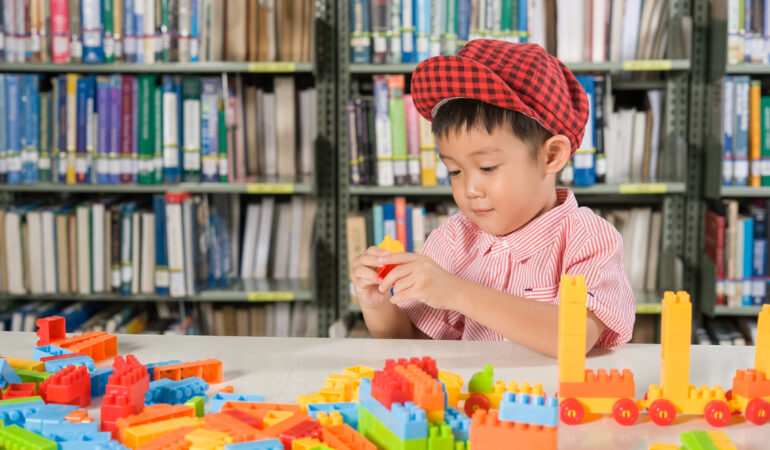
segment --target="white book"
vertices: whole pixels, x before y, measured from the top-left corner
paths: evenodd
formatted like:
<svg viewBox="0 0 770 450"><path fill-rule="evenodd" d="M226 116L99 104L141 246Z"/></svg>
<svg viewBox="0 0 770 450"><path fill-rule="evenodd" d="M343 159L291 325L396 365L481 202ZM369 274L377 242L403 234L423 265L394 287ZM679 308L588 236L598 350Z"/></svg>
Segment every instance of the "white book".
<svg viewBox="0 0 770 450"><path fill-rule="evenodd" d="M178 0L178 30L179 40L178 44L179 54L179 62L191 62L190 34L191 18L191 0Z"/></svg>
<svg viewBox="0 0 770 450"><path fill-rule="evenodd" d="M635 55L635 59L650 59L652 46L654 39L654 31L658 29L658 25L653 28L651 21L653 20L653 13L656 8L656 4L660 4L660 0L645 0L641 6L640 20L638 32L638 39L637 50Z"/></svg>
<svg viewBox="0 0 770 450"><path fill-rule="evenodd" d="M663 92L659 90L651 90L647 92L650 106L652 125L651 124L650 147L650 159L649 163L650 167L650 181L656 181L658 177L657 169L660 152L660 144L661 126L663 110Z"/></svg>
<svg viewBox="0 0 770 450"><path fill-rule="evenodd" d="M144 58L143 62L146 64L153 64L155 61L156 46L155 25L155 1L157 0L135 0L135 2L140 3L144 1L144 12L143 23L144 35L142 40L143 44L142 50L144 54Z"/></svg>
<svg viewBox="0 0 770 450"><path fill-rule="evenodd" d="M582 61L585 59L583 54L584 34L584 10L582 1L568 0L557 0L557 56L561 61L568 62Z"/></svg>
<svg viewBox="0 0 770 450"><path fill-rule="evenodd" d="M306 280L311 278L311 271L314 266L312 259L313 255L312 249L313 247L313 233L315 226L315 220L317 207L316 198L308 196L304 198L304 206L302 224L299 267L297 275L298 279Z"/></svg>
<svg viewBox="0 0 770 450"><path fill-rule="evenodd" d="M131 247L132 260L131 262L132 266L131 293L134 294L139 294L140 278L141 256L140 246L141 238L141 228L142 224L140 212L137 211L132 213L132 227L131 234L132 232Z"/></svg>
<svg viewBox="0 0 770 450"><path fill-rule="evenodd" d="M610 18L608 17L609 11L610 0L592 0L592 25L589 31L592 35L591 38L592 50L591 54L593 62L603 62L608 59L605 55L606 33L607 28L605 25Z"/></svg>
<svg viewBox="0 0 770 450"><path fill-rule="evenodd" d="M305 331L306 323L305 308L305 304L297 302L293 304L291 308L290 327L290 331L289 335L292 337L304 337L306 330Z"/></svg>
<svg viewBox="0 0 770 450"><path fill-rule="evenodd" d="M146 212L141 214L142 224L141 235L141 251L140 284L140 292L143 294L155 294L155 288L155 215L151 212Z"/></svg>
<svg viewBox="0 0 770 450"><path fill-rule="evenodd" d="M610 61L620 61L623 35L623 23L625 4L626 0L612 0L611 14L612 14L610 26L611 27L610 42Z"/></svg>
<svg viewBox="0 0 770 450"><path fill-rule="evenodd" d="M40 269L42 266L42 246L41 244L42 236L41 215L39 210L31 210L26 215L26 219L28 228L29 244L29 251L30 283L30 292L33 294L43 294L43 274Z"/></svg>
<svg viewBox="0 0 770 450"><path fill-rule="evenodd" d="M113 211L109 209L106 209L105 213L104 228L105 244L102 254L105 262L104 279L105 292L108 292L112 290L112 245L113 241L112 230L112 217ZM119 287L119 276L118 278L118 289Z"/></svg>
<svg viewBox="0 0 770 450"><path fill-rule="evenodd" d="M278 176L284 178L291 178L296 176L296 154L297 150L296 143L295 80L294 76L278 76L274 78L276 130L276 138L278 154Z"/></svg>
<svg viewBox="0 0 770 450"><path fill-rule="evenodd" d="M309 88L300 92L300 166L299 170L302 175L311 175L313 172L313 146L315 139L315 121L316 117L315 104L315 88Z"/></svg>
<svg viewBox="0 0 770 450"><path fill-rule="evenodd" d="M173 297L181 297L185 296L184 259L184 245L182 221L182 207L181 203L167 202L166 208L167 248L168 257L170 288L170 295Z"/></svg>
<svg viewBox="0 0 770 450"><path fill-rule="evenodd" d="M269 177L274 176L278 174L278 153L276 135L276 108L275 104L276 98L274 93L264 92L262 97L263 103L262 107L264 124L263 134L264 144L263 142L265 164L264 169L264 174Z"/></svg>
<svg viewBox="0 0 770 450"><path fill-rule="evenodd" d="M195 247L193 241L193 205L191 197L186 197L182 204L182 221L183 231L184 253L184 263L185 289L188 295L193 295L195 292L195 275L194 258L193 256Z"/></svg>
<svg viewBox="0 0 770 450"><path fill-rule="evenodd" d="M279 337L290 337L291 319L291 303L287 302L279 302L275 304L274 313L275 317L274 322L274 336Z"/></svg>
<svg viewBox="0 0 770 450"><path fill-rule="evenodd" d="M642 180L646 139L647 121L647 111L635 111L633 118L633 135L631 143L632 147L630 164L631 180L638 182Z"/></svg>
<svg viewBox="0 0 770 450"><path fill-rule="evenodd" d="M637 53L641 16L642 0L626 0L623 21L621 44L621 60L624 61L636 59Z"/></svg>
<svg viewBox="0 0 770 450"><path fill-rule="evenodd" d="M201 168L201 106L200 97L183 99L183 119L184 125L183 140L183 171L195 171L199 172Z"/></svg>
<svg viewBox="0 0 770 450"><path fill-rule="evenodd" d="M292 279L297 279L299 275L299 268L301 253L301 249L303 221L303 196L296 195L292 197L291 206L291 230L289 234L289 241L287 278Z"/></svg>
<svg viewBox="0 0 770 450"><path fill-rule="evenodd" d="M77 205L76 212L76 231L77 253L78 289L78 294L91 294L91 251L90 242L91 236L90 209L90 205L86 204Z"/></svg>
<svg viewBox="0 0 770 450"><path fill-rule="evenodd" d="M527 42L537 44L544 48L546 47L546 43L545 32L546 28L545 21L545 2L538 0L528 0L528 9L530 17L530 36ZM486 0L480 0L479 4L481 5Z"/></svg>
<svg viewBox="0 0 770 450"><path fill-rule="evenodd" d="M17 50L16 52L17 43L15 25L15 18L14 9L15 3L13 0L3 1L3 16L5 39L5 48L6 62L16 62Z"/></svg>
<svg viewBox="0 0 770 450"><path fill-rule="evenodd" d="M176 91L168 91L164 89L163 94L163 163L165 168L180 168L179 161L179 143L178 133L179 129L178 106L178 96Z"/></svg>
<svg viewBox="0 0 770 450"><path fill-rule="evenodd" d="M249 204L247 208L246 220L244 228L242 255L240 277L243 279L252 278L255 259L257 237L259 221L259 204Z"/></svg>
<svg viewBox="0 0 770 450"><path fill-rule="evenodd" d="M412 210L412 231L414 252L420 255L425 241L425 208L415 206Z"/></svg>
<svg viewBox="0 0 770 450"><path fill-rule="evenodd" d="M42 213L42 227L43 263L42 267L43 275L43 291L47 294L55 294L57 290L56 255L55 216L53 210L44 210Z"/></svg>
<svg viewBox="0 0 770 450"><path fill-rule="evenodd" d="M289 246L292 218L292 203L284 202L278 205L278 219L277 228L274 234L275 249L273 256L272 278L279 279L286 279L288 276Z"/></svg>
<svg viewBox="0 0 770 450"><path fill-rule="evenodd" d="M649 238L649 251L647 259L647 270L645 284L645 290L648 292L657 292L658 269L661 265L660 256L660 245L662 230L662 212L656 211L651 214Z"/></svg>
<svg viewBox="0 0 770 450"><path fill-rule="evenodd" d="M649 247L649 233L651 214L651 208L633 208L631 214L632 240L629 242L623 241L631 247L625 250L631 254L631 266L628 270L632 289L637 292L645 289L646 280L647 258ZM637 257L640 255L644 255L644 257Z"/></svg>
<svg viewBox="0 0 770 450"><path fill-rule="evenodd" d="M91 206L91 215L92 243L91 247L92 255L92 291L97 293L106 291L105 284L105 269L108 263L104 258L105 256L104 248L108 245L105 240L105 203L97 202Z"/></svg>
<svg viewBox="0 0 770 450"><path fill-rule="evenodd" d="M237 276L238 270L237 263L240 259L241 231L241 202L239 196L229 196L230 200L230 246L232 266L227 273L233 277Z"/></svg>
<svg viewBox="0 0 770 450"><path fill-rule="evenodd" d="M260 212L259 229L256 249L254 269L254 278L263 279L267 278L267 271L270 252L273 223L273 219L275 199L272 197L265 197L262 201Z"/></svg>
<svg viewBox="0 0 770 450"><path fill-rule="evenodd" d="M306 322L305 329L305 337L319 337L318 330L318 313L317 306L313 302L305 304L305 318Z"/></svg>

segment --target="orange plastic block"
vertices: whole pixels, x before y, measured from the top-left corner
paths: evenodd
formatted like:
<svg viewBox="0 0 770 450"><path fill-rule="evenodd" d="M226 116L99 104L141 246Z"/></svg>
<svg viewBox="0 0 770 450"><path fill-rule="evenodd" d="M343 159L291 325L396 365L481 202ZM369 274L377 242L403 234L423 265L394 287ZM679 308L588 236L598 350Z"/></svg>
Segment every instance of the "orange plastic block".
<svg viewBox="0 0 770 450"><path fill-rule="evenodd" d="M325 412L322 411L317 414L316 419L323 427L329 427L343 424L344 420L342 416L339 411L331 411L331 414L329 415Z"/></svg>
<svg viewBox="0 0 770 450"><path fill-rule="evenodd" d="M223 413L214 413L204 416L203 421L204 421L203 428L210 430L219 431L225 433L233 438L233 442L243 442L261 439L263 438L258 430L233 417Z"/></svg>
<svg viewBox="0 0 770 450"><path fill-rule="evenodd" d="M407 379L412 386L413 398L413 402L427 411L444 411L444 393L441 384L435 379L418 367L410 364L408 367L398 366L395 369L396 373Z"/></svg>
<svg viewBox="0 0 770 450"><path fill-rule="evenodd" d="M66 337L66 325L65 318L60 316L52 316L44 318L38 318L35 323L37 325L38 329L36 333L39 339L36 345L38 347L48 345L55 341L63 339Z"/></svg>
<svg viewBox="0 0 770 450"><path fill-rule="evenodd" d="M650 447L649 450L680 450L680 446L675 444L667 444L658 442L654 442Z"/></svg>
<svg viewBox="0 0 770 450"><path fill-rule="evenodd" d="M222 408L222 412L228 409L237 409L264 422L265 417L272 412L288 412L292 414L299 412L299 406L290 404L263 403L230 401L225 403Z"/></svg>
<svg viewBox="0 0 770 450"><path fill-rule="evenodd" d="M767 379L764 373L753 369L742 370L738 369L733 380L733 386L732 390L733 394L737 394L749 398L763 397L770 396L770 380Z"/></svg>
<svg viewBox="0 0 770 450"><path fill-rule="evenodd" d="M516 443L516 448L549 449L557 449L557 428L502 421L498 420L497 411L489 411L479 408L473 415L470 428L469 441L470 448L474 450L496 450L500 448L502 443Z"/></svg>
<svg viewBox="0 0 770 450"><path fill-rule="evenodd" d="M37 387L35 383L13 383L9 384L2 396L3 399L8 399L30 397L35 396L36 394Z"/></svg>
<svg viewBox="0 0 770 450"><path fill-rule="evenodd" d="M191 443L185 439L185 436L195 430L195 428L189 427L184 427L165 434L158 438L142 446L138 447L138 450L186 450L190 448Z"/></svg>
<svg viewBox="0 0 770 450"><path fill-rule="evenodd" d="M322 441L328 446L338 450L376 450L377 447L358 433L355 429L346 424L339 424L341 425L324 426L322 434Z"/></svg>
<svg viewBox="0 0 770 450"><path fill-rule="evenodd" d="M90 332L81 335L66 339L53 341L54 345L76 352L84 353L92 358L97 362L108 359L117 355L117 337L104 332Z"/></svg>
<svg viewBox="0 0 770 450"><path fill-rule="evenodd" d="M157 422L153 422L127 428L124 432L124 439L122 442L124 445L134 449L141 445L146 444L159 437L180 428L197 428L201 426L201 419L188 417L181 417Z"/></svg>
<svg viewBox="0 0 770 450"><path fill-rule="evenodd" d="M585 383L565 383L563 382L559 384L559 397L564 398L635 398L635 384L632 372L628 369L623 369L621 372L616 369L611 369L609 373L604 369L600 369L596 372L588 368L585 372Z"/></svg>
<svg viewBox="0 0 770 450"><path fill-rule="evenodd" d="M93 422L94 419L89 416L87 410L77 409L65 416L65 420L71 423L88 423Z"/></svg>
<svg viewBox="0 0 770 450"><path fill-rule="evenodd" d="M12 368L17 369L29 370L34 371L41 372L45 372L45 361L40 361L28 360L13 358L4 358L9 364Z"/></svg>
<svg viewBox="0 0 770 450"><path fill-rule="evenodd" d="M158 380L162 378L168 378L177 381L191 377L196 377L201 378L208 383L221 383L223 380L223 370L222 361L215 359L208 359L199 361L156 367L154 369L154 380Z"/></svg>
<svg viewBox="0 0 770 450"><path fill-rule="evenodd" d="M281 435L294 427L308 420L312 420L310 417L304 414L298 412L274 425L270 426L264 421L263 422L265 427L261 433L267 437L264 439L275 438L280 438Z"/></svg>
<svg viewBox="0 0 770 450"><path fill-rule="evenodd" d="M190 450L215 450L222 449L226 444L233 443L233 438L226 434L218 431L199 428L185 435L185 439L191 443Z"/></svg>
<svg viewBox="0 0 770 450"><path fill-rule="evenodd" d="M122 418L117 419L116 424L118 431L118 438L122 443L124 439L124 432L127 428L141 425L153 422L163 421L175 418L187 417L194 418L194 409L184 405L157 404L144 407L141 413Z"/></svg>
<svg viewBox="0 0 770 450"><path fill-rule="evenodd" d="M234 393L234 389L233 386L228 385L220 388L217 392L220 393Z"/></svg>

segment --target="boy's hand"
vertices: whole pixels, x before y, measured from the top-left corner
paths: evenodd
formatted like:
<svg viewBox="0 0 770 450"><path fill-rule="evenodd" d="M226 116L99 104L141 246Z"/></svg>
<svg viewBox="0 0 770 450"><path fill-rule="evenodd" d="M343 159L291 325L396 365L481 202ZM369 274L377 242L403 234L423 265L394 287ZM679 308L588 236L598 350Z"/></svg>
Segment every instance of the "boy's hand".
<svg viewBox="0 0 770 450"><path fill-rule="evenodd" d="M396 253L385 255L376 260L378 265L396 264L395 268L379 283L379 292L385 294L393 287L394 294L390 299L391 303L396 304L409 300L417 300L429 306L439 309L454 309L454 302L461 284L463 280L449 273L428 257L411 253Z"/></svg>
<svg viewBox="0 0 770 450"><path fill-rule="evenodd" d="M363 253L359 255L352 261L352 265L350 269L351 275L355 290L362 307L375 307L387 302L390 296L389 293L384 293L379 290L380 281L378 278L378 270L381 265L377 262L379 257L390 254L387 250L382 249L375 246L371 246Z"/></svg>

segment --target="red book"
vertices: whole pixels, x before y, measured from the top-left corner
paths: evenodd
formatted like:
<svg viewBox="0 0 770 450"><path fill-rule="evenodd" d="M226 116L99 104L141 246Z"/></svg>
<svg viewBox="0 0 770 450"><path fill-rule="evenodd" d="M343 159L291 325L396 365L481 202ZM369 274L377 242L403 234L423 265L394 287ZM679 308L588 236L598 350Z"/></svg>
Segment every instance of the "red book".
<svg viewBox="0 0 770 450"><path fill-rule="evenodd" d="M133 134L133 85L135 76L129 75L123 75L121 83L122 91L122 107L121 148L120 152L121 164L121 174L120 176L121 184L128 184L132 182L131 166L133 146L133 139L137 138Z"/></svg>
<svg viewBox="0 0 770 450"><path fill-rule="evenodd" d="M712 211L707 211L705 215L704 250L705 254L715 263L717 284L716 286L717 294L716 305L726 305L726 295L723 287L726 275L725 272L725 217L718 214Z"/></svg>
<svg viewBox="0 0 770 450"><path fill-rule="evenodd" d="M405 250L407 247L407 234L406 211L406 199L403 197L397 197L395 200L395 209L397 240L400 241Z"/></svg>
<svg viewBox="0 0 770 450"><path fill-rule="evenodd" d="M52 39L51 43L52 55L52 61L55 63L68 63L70 59L70 47L69 12L68 0L50 0L50 18Z"/></svg>

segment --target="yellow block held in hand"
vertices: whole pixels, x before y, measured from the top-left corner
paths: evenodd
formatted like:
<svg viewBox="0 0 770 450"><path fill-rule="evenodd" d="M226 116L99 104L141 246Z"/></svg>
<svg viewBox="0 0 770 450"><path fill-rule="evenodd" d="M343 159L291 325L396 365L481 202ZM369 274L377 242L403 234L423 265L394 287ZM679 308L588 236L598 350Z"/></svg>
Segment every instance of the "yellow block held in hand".
<svg viewBox="0 0 770 450"><path fill-rule="evenodd" d="M378 246L379 248L387 250L391 253L397 253L404 252L404 248L401 242L392 238L390 235L386 235L382 242ZM378 269L378 279L384 279L388 274L395 266L394 264L388 264Z"/></svg>

